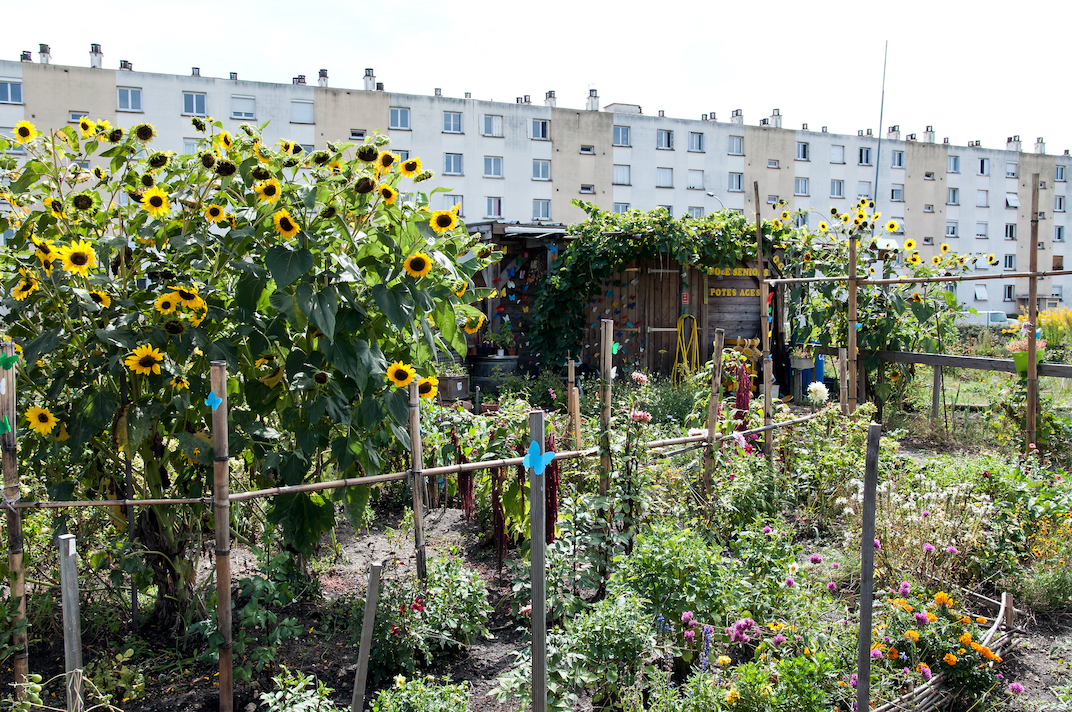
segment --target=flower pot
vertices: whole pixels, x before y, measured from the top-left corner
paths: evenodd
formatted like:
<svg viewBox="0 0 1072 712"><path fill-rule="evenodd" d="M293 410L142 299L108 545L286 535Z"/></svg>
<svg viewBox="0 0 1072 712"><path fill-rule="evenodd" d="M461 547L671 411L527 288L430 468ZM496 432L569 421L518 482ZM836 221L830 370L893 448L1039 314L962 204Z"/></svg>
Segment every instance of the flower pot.
<svg viewBox="0 0 1072 712"><path fill-rule="evenodd" d="M477 347L475 346L468 346L467 351L467 356L476 356L477 354Z"/></svg>
<svg viewBox="0 0 1072 712"><path fill-rule="evenodd" d="M496 351L496 355L501 357L505 355L505 350L502 348L498 348Z"/></svg>
<svg viewBox="0 0 1072 712"><path fill-rule="evenodd" d="M814 366L814 360L810 358L794 357L790 357L790 363L793 368L799 370L811 370Z"/></svg>
<svg viewBox="0 0 1072 712"><path fill-rule="evenodd" d="M512 356L517 355L517 349L518 348L515 347L511 348L507 348L506 351L506 355Z"/></svg>
<svg viewBox="0 0 1072 712"><path fill-rule="evenodd" d="M1012 355L1017 371L1021 375L1026 375L1028 370L1028 352L1013 352ZM1036 354L1038 364L1042 362L1045 355L1043 351L1037 351Z"/></svg>
<svg viewBox="0 0 1072 712"><path fill-rule="evenodd" d="M497 412L499 407L498 403L481 403L481 413Z"/></svg>

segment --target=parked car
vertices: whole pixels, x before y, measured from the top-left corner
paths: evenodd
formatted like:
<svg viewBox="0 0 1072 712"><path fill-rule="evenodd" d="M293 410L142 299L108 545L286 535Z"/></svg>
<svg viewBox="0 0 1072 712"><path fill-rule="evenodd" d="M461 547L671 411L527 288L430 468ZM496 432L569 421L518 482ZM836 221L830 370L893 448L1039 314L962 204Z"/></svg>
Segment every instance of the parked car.
<svg viewBox="0 0 1072 712"><path fill-rule="evenodd" d="M976 315L969 312L961 312L957 317L955 321L955 326L972 325L978 325L1004 329L1008 326L1010 321L1008 317L1004 312L998 311L977 311Z"/></svg>

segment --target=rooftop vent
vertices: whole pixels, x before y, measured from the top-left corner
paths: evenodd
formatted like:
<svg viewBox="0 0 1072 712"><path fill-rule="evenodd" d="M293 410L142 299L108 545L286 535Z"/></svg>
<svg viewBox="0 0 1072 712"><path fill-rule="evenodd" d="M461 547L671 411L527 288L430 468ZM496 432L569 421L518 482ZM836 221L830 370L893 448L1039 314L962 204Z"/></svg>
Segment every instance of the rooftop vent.
<svg viewBox="0 0 1072 712"><path fill-rule="evenodd" d="M127 60L120 60L120 70L133 71L133 67L131 62Z"/></svg>
<svg viewBox="0 0 1072 712"><path fill-rule="evenodd" d="M200 76L200 68L198 67L192 67L191 72L191 76L198 77Z"/></svg>
<svg viewBox="0 0 1072 712"><path fill-rule="evenodd" d="M238 76L237 72L230 72L229 75L230 80L236 81L238 80Z"/></svg>
<svg viewBox="0 0 1072 712"><path fill-rule="evenodd" d="M473 97L472 96L471 92L465 92L464 94L464 98L466 99L470 99Z"/></svg>
<svg viewBox="0 0 1072 712"><path fill-rule="evenodd" d="M384 91L384 83L382 82L377 82L376 85L376 91Z"/></svg>
<svg viewBox="0 0 1072 712"><path fill-rule="evenodd" d="M328 87L328 73L327 69L320 69L318 77L318 86L323 87Z"/></svg>
<svg viewBox="0 0 1072 712"><path fill-rule="evenodd" d="M91 44L90 55L90 68L101 68L102 66L103 54L101 50L101 45L95 43Z"/></svg>
<svg viewBox="0 0 1072 712"><path fill-rule="evenodd" d="M435 88L434 91L434 95L438 97L442 97L442 89L440 88Z"/></svg>
<svg viewBox="0 0 1072 712"><path fill-rule="evenodd" d="M39 45L39 56L41 64L49 64L51 60L50 49L49 45L43 43Z"/></svg>
<svg viewBox="0 0 1072 712"><path fill-rule="evenodd" d="M25 62L32 62L32 51L22 51L20 57L20 61Z"/></svg>

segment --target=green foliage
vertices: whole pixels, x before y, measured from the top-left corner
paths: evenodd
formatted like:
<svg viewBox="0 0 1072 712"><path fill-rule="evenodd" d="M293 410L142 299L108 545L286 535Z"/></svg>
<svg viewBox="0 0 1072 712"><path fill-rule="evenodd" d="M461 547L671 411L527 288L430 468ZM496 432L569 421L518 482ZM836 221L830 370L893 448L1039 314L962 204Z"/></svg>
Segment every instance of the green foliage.
<svg viewBox="0 0 1072 712"><path fill-rule="evenodd" d="M786 599L797 594L784 584L791 572L790 566L796 559L801 547L792 544L792 532L767 526L761 527L762 521L756 521L750 529L738 532L732 544L735 558L725 575L735 588L734 609L762 623L783 610ZM795 576L800 577L805 573L802 568Z"/></svg>
<svg viewBox="0 0 1072 712"><path fill-rule="evenodd" d="M371 704L372 712L469 712L469 690L466 684L449 684L449 678L443 677L443 684L436 684L433 678L406 680L400 676L393 687L381 690Z"/></svg>
<svg viewBox="0 0 1072 712"><path fill-rule="evenodd" d="M272 677L276 690L269 692L260 692L260 702L265 705L264 712L342 712L343 708L331 701L329 697L333 690L311 675L306 675L299 670L292 672L285 666L281 666L280 674Z"/></svg>
<svg viewBox="0 0 1072 712"><path fill-rule="evenodd" d="M572 649L571 641L565 634L548 631L546 644L547 686L547 709L551 712L571 712L579 700L578 691L587 683L597 681L587 668L584 656ZM531 645L515 653L514 667L498 677L496 686L488 694L501 702L515 701L522 710L531 706L532 700L531 676L532 662Z"/></svg>
<svg viewBox="0 0 1072 712"><path fill-rule="evenodd" d="M134 662L135 651L132 647L111 657L91 661L85 665L84 676L90 683L86 691L90 701L95 704L123 704L130 700L138 699L144 695L146 680L142 666Z"/></svg>
<svg viewBox="0 0 1072 712"><path fill-rule="evenodd" d="M458 559L442 558L437 560L429 567L424 609L424 622L427 634L433 636L440 648L445 650L466 648L481 638L492 638L487 626L491 609L487 601L486 588L477 570L466 568Z"/></svg>

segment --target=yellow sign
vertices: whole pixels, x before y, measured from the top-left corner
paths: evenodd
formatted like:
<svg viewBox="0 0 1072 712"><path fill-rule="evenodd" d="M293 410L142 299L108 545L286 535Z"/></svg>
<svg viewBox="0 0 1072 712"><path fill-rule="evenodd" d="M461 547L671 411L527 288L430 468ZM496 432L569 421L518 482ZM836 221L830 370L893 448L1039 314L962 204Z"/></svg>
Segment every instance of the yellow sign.
<svg viewBox="0 0 1072 712"><path fill-rule="evenodd" d="M760 289L756 288L711 288L709 291L709 296L714 297L760 297Z"/></svg>

